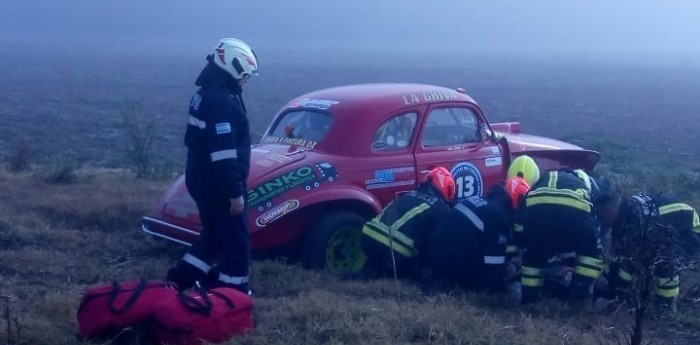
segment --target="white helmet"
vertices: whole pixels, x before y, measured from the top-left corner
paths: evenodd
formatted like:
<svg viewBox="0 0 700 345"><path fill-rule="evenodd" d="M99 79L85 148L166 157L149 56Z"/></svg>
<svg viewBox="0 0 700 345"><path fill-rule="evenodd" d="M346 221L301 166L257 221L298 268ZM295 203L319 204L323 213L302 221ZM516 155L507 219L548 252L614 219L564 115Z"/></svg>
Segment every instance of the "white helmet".
<svg viewBox="0 0 700 345"><path fill-rule="evenodd" d="M258 64L257 57L252 49L247 43L235 38L225 38L220 40L216 48L216 55L214 59L215 64L230 74L236 79L243 79L258 74Z"/></svg>

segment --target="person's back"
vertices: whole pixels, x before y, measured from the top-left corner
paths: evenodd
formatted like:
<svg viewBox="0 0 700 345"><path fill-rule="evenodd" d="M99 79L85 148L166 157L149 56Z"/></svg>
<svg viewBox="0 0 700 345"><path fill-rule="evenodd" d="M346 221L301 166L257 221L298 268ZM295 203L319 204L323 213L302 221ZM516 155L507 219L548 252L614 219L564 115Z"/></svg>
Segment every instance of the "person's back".
<svg viewBox="0 0 700 345"><path fill-rule="evenodd" d="M571 286L571 298L578 300L589 296L592 283L599 277L602 266L602 244L592 211L593 207L590 199L591 187L579 173L566 170L556 170L544 173L526 197L522 233L518 234L520 241L519 245L524 249L522 274L523 302L527 303L536 301L544 283L544 274L543 270L548 258L557 253L576 252L576 264Z"/></svg>
<svg viewBox="0 0 700 345"><path fill-rule="evenodd" d="M431 180L430 176L414 190L402 195L386 207L382 213L365 224L363 230L362 249L372 264L381 268L390 268L395 266L399 270L410 275L416 266L421 264L428 235L443 216L449 213L449 207L447 202L453 198L455 188L454 181L445 168L444 174ZM448 186L448 188L443 188L439 185Z"/></svg>

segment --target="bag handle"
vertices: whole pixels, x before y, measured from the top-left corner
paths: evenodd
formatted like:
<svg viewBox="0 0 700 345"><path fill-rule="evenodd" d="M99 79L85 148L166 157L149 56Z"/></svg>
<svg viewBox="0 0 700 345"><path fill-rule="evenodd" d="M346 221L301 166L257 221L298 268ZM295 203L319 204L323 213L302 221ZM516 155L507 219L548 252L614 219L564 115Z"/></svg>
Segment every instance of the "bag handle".
<svg viewBox="0 0 700 345"><path fill-rule="evenodd" d="M230 309L235 309L235 307L236 307L234 303L229 297L218 291L214 290L210 290L209 293L210 293L215 296L216 296L224 301Z"/></svg>
<svg viewBox="0 0 700 345"><path fill-rule="evenodd" d="M207 316L207 317L211 315L211 311L213 307L213 304L207 293L204 289L200 287L196 287L195 292L201 296L201 302L197 299L193 297L188 294L181 292L179 293L178 297L185 307L190 310L197 313Z"/></svg>
<svg viewBox="0 0 700 345"><path fill-rule="evenodd" d="M119 307L116 306L116 299L119 294L125 291L117 281L114 281L112 289L109 296L109 304L111 312L115 314L120 314L125 312L131 308L135 303L138 299L142 293L147 287L148 283L145 279L139 279L139 283L138 287L134 290L129 298L123 306Z"/></svg>

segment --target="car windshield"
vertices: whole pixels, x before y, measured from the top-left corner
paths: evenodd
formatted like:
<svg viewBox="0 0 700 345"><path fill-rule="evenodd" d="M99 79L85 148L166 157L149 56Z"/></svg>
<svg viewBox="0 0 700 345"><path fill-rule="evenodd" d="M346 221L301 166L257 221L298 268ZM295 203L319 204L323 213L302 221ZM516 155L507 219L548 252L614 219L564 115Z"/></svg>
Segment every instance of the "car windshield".
<svg viewBox="0 0 700 345"><path fill-rule="evenodd" d="M285 113L270 132L270 134L263 139L263 143L276 143L303 146L312 148L326 136L333 122L333 118L330 114L323 112L303 110Z"/></svg>

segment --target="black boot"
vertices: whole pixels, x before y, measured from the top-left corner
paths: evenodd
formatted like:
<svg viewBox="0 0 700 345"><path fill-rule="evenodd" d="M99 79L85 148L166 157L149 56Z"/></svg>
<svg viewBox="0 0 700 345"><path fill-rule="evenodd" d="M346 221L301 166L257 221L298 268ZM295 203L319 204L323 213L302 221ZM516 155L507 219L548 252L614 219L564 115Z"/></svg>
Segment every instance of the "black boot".
<svg viewBox="0 0 700 345"><path fill-rule="evenodd" d="M206 274L202 271L195 267L181 260L176 266L168 270L166 277L166 281L175 282L178 286L178 290L182 291L190 288L194 286L197 281L204 281Z"/></svg>

